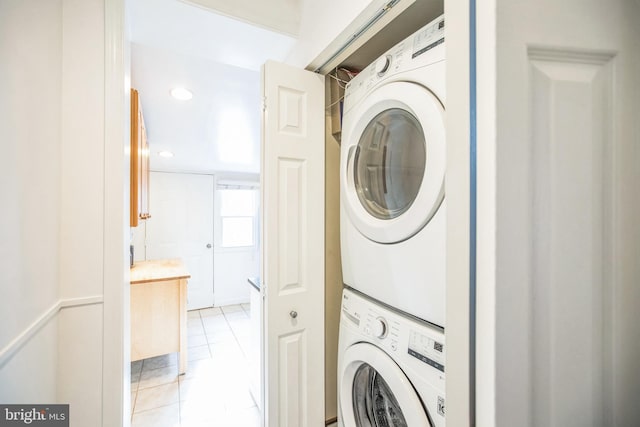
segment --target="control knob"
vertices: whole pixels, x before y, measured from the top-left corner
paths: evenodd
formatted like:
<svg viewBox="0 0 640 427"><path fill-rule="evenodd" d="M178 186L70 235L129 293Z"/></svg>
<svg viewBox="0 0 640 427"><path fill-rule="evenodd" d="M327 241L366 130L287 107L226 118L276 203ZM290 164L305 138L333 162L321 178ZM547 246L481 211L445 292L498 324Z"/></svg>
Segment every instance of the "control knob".
<svg viewBox="0 0 640 427"><path fill-rule="evenodd" d="M378 317L373 323L372 329L373 335L379 338L385 338L388 332L388 328L387 323L384 318L380 317Z"/></svg>
<svg viewBox="0 0 640 427"><path fill-rule="evenodd" d="M382 76L388 69L391 61L391 56L389 55L384 56L386 57L381 58L376 62L375 67L375 71L378 76Z"/></svg>

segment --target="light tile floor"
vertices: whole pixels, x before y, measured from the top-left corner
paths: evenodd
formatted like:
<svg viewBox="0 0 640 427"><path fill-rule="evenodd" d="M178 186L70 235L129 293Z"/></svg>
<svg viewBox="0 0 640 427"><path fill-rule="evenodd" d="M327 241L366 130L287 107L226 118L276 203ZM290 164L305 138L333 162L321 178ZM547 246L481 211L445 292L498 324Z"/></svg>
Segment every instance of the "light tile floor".
<svg viewBox="0 0 640 427"><path fill-rule="evenodd" d="M260 413L249 391L249 383L246 375L248 370L246 357L250 348L249 305L243 304L190 311L188 315L188 354L189 362L186 374L179 376L176 353L133 362L131 366L131 383L132 427L258 427L260 423Z"/></svg>

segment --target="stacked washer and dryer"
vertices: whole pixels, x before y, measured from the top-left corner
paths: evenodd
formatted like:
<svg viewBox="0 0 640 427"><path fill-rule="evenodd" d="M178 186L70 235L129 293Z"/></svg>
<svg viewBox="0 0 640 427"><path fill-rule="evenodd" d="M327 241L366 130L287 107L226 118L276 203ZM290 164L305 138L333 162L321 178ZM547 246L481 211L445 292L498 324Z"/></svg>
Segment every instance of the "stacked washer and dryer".
<svg viewBox="0 0 640 427"><path fill-rule="evenodd" d="M445 133L445 63L444 20L441 16L398 44L361 72L345 88L341 157L341 245L344 285L340 326L338 373L338 425L345 427L407 426L412 427L444 427L445 399L445 357L444 338L445 316L445 251L446 205L444 191L446 160Z"/></svg>

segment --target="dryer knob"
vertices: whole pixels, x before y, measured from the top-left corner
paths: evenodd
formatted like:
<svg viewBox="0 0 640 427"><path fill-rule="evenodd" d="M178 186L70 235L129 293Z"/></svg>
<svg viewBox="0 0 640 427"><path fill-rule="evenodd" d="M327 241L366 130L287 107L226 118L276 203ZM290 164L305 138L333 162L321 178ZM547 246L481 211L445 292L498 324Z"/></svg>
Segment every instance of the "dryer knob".
<svg viewBox="0 0 640 427"><path fill-rule="evenodd" d="M387 323L382 317L378 317L373 323L373 335L379 338L385 338L388 332L388 328Z"/></svg>
<svg viewBox="0 0 640 427"><path fill-rule="evenodd" d="M390 64L391 58L390 54L384 57L379 59L376 63L375 67L375 71L377 75L382 76L388 69Z"/></svg>

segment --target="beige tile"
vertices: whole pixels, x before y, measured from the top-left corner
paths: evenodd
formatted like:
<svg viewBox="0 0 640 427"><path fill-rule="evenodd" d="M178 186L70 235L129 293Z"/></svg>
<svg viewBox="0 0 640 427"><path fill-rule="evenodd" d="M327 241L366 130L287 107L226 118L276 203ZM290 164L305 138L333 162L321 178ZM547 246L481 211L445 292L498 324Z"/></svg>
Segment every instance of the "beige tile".
<svg viewBox="0 0 640 427"><path fill-rule="evenodd" d="M255 403L250 393L248 387L244 389L240 390L227 389L227 393L225 395L225 405L228 410L232 411L240 409L249 409L255 406Z"/></svg>
<svg viewBox="0 0 640 427"><path fill-rule="evenodd" d="M216 369L216 365L212 359L202 359L189 363L186 373L180 377L180 381L182 381L193 378L205 378L213 380Z"/></svg>
<svg viewBox="0 0 640 427"><path fill-rule="evenodd" d="M198 323L187 327L187 333L189 337L194 336L200 335L204 335L205 331L201 322Z"/></svg>
<svg viewBox="0 0 640 427"><path fill-rule="evenodd" d="M203 346L189 348L188 353L188 361L190 362L205 359L211 358L210 350L208 344Z"/></svg>
<svg viewBox="0 0 640 427"><path fill-rule="evenodd" d="M205 329L221 329L228 328L229 326L225 316L209 316L211 317L206 317L201 320L203 324Z"/></svg>
<svg viewBox="0 0 640 427"><path fill-rule="evenodd" d="M180 400L185 401L198 402L202 400L211 401L218 401L223 402L226 391L218 381L213 381L209 378L203 377L197 377L193 378L187 378L179 382L180 390Z"/></svg>
<svg viewBox="0 0 640 427"><path fill-rule="evenodd" d="M229 305L221 307L222 310L225 315L229 313L240 311L243 311L242 306L239 304L235 304L233 305Z"/></svg>
<svg viewBox="0 0 640 427"><path fill-rule="evenodd" d="M148 410L170 405L179 402L179 384L175 381L174 383L143 389L138 391L136 402L136 412Z"/></svg>
<svg viewBox="0 0 640 427"><path fill-rule="evenodd" d="M249 320L249 316L246 311L242 310L238 310L240 311L234 311L229 313L225 313L224 315L227 320L231 322L232 320L241 319Z"/></svg>
<svg viewBox="0 0 640 427"><path fill-rule="evenodd" d="M188 316L188 319L198 318L199 320L200 316L200 311L198 310L192 310L187 312Z"/></svg>
<svg viewBox="0 0 640 427"><path fill-rule="evenodd" d="M188 318L187 321L187 326L190 327L203 324L202 323L202 321L200 317L196 318Z"/></svg>
<svg viewBox="0 0 640 427"><path fill-rule="evenodd" d="M187 339L187 346L188 348L197 347L208 344L208 343L207 339L205 335L197 335L193 336L188 336Z"/></svg>
<svg viewBox="0 0 640 427"><path fill-rule="evenodd" d="M132 427L180 427L180 404L174 404L172 405L150 410L134 414L132 420Z"/></svg>
<svg viewBox="0 0 640 427"><path fill-rule="evenodd" d="M177 353L172 353L163 355L146 359L144 361L142 372L157 369L172 366L177 364Z"/></svg>
<svg viewBox="0 0 640 427"><path fill-rule="evenodd" d="M249 313L250 309L250 304L246 303L242 304L241 305L241 306L245 312Z"/></svg>
<svg viewBox="0 0 640 427"><path fill-rule="evenodd" d="M145 371L143 371L140 379L139 386L139 390L164 384L167 384L175 382L178 380L178 369L177 365L173 365L162 368Z"/></svg>
<svg viewBox="0 0 640 427"><path fill-rule="evenodd" d="M137 393L137 391L133 391L132 389L131 396L131 410L133 414L135 411L135 405Z"/></svg>
<svg viewBox="0 0 640 427"><path fill-rule="evenodd" d="M139 371L136 373L132 373L131 376L131 387L132 389L137 388L141 376L141 372Z"/></svg>
<svg viewBox="0 0 640 427"><path fill-rule="evenodd" d="M234 341L235 337L230 329L224 330L214 330L207 333L206 337L209 344L225 342L226 341Z"/></svg>
<svg viewBox="0 0 640 427"><path fill-rule="evenodd" d="M226 411L224 404L220 399L207 399L205 396L197 400L190 400L181 402L181 426L203 425L214 426L223 426L225 425L218 422L225 419ZM199 424L205 422L207 424Z"/></svg>
<svg viewBox="0 0 640 427"><path fill-rule="evenodd" d="M218 419L216 425L228 427L260 427L260 413L257 407L253 406L254 407L234 410L228 409L224 418Z"/></svg>
<svg viewBox="0 0 640 427"><path fill-rule="evenodd" d="M217 316L222 314L220 307L211 307L213 308L202 309L200 310L200 314L202 318L213 316Z"/></svg>
<svg viewBox="0 0 640 427"><path fill-rule="evenodd" d="M137 360L139 361L131 362L131 374L140 373L142 370L143 364L143 360Z"/></svg>

